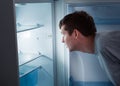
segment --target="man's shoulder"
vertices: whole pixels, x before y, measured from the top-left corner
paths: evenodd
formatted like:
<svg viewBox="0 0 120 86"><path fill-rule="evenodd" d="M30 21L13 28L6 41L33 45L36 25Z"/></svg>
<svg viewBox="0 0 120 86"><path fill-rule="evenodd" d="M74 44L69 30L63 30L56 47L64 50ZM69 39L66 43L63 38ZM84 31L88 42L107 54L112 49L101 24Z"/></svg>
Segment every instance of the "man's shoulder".
<svg viewBox="0 0 120 86"><path fill-rule="evenodd" d="M97 35L99 35L100 38L104 39L110 37L116 37L114 38L120 37L120 30L116 31L110 31L98 32Z"/></svg>
<svg viewBox="0 0 120 86"><path fill-rule="evenodd" d="M98 37L100 44L102 47L109 46L120 45L120 31L104 31L106 32L101 32L96 34L99 35Z"/></svg>
<svg viewBox="0 0 120 86"><path fill-rule="evenodd" d="M103 53L105 54L103 55L107 54L108 57L109 55L109 57L114 55L116 57L120 59L119 55L120 57L120 31L109 31L111 32L107 32L99 33L99 38L98 36L99 40L99 51Z"/></svg>

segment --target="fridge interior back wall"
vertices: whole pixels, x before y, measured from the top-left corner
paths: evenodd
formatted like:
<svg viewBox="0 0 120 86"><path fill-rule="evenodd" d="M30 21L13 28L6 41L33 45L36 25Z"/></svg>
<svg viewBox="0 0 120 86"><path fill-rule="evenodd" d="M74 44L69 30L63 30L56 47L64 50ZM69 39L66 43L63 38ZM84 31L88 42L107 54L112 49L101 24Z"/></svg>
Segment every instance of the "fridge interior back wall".
<svg viewBox="0 0 120 86"><path fill-rule="evenodd" d="M93 18L94 20L98 31L113 30L120 30L119 28L120 26L120 18L119 14L120 16L120 11L119 6L120 8L120 2L111 2L107 1L109 2L87 2L81 3L83 2L79 3L69 3L68 6L68 13L70 13L76 11L82 10L87 11L92 17L93 15Z"/></svg>
<svg viewBox="0 0 120 86"><path fill-rule="evenodd" d="M53 35L52 26L52 4L50 3L17 3L15 4L16 10L16 15L17 39L18 50L19 66L19 72L20 86L53 86L54 84L53 65L53 40L52 33Z"/></svg>

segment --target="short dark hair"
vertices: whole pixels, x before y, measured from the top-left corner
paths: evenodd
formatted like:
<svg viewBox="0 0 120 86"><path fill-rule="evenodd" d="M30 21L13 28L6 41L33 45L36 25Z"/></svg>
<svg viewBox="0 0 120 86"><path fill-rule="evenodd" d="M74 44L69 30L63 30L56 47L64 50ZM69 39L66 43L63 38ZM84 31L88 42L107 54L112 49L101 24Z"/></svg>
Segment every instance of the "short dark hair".
<svg viewBox="0 0 120 86"><path fill-rule="evenodd" d="M93 35L94 37L96 30L95 24L93 19L94 18L87 13L87 12L83 11L76 11L72 13L67 15L62 19L60 21L59 26L61 30L62 25L65 25L65 30L67 30L70 35L71 35L74 29L76 29L81 32L84 36L92 36Z"/></svg>

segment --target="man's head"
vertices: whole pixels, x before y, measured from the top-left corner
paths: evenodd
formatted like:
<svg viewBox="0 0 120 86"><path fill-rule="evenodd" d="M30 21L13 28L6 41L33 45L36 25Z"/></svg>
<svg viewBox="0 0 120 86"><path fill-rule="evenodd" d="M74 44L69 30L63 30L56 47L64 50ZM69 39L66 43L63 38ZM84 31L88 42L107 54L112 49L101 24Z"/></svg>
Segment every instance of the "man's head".
<svg viewBox="0 0 120 86"><path fill-rule="evenodd" d="M82 36L87 38L88 37L94 37L95 35L96 29L94 21L92 17L84 11L77 11L73 13L67 15L60 21L59 26L63 35L63 40L62 38L63 42L67 45L67 47L71 50L69 51L76 50L77 45L78 47L78 42L80 42L78 38L78 37ZM81 40L82 42L82 39Z"/></svg>

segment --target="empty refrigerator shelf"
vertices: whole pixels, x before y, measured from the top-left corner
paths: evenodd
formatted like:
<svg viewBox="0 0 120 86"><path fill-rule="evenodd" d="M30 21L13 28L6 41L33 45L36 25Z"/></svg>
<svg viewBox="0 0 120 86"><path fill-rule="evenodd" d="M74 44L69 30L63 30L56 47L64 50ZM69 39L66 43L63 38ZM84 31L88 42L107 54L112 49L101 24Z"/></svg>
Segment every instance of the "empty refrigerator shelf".
<svg viewBox="0 0 120 86"><path fill-rule="evenodd" d="M21 53L18 55L19 59L19 66L21 66L25 64L30 62L31 61L40 57L41 55L36 54L32 54L28 53L29 54L23 53Z"/></svg>
<svg viewBox="0 0 120 86"><path fill-rule="evenodd" d="M19 23L17 23L16 27L17 25L17 33L26 31L36 29L43 27L44 25L39 24L33 25L23 25Z"/></svg>
<svg viewBox="0 0 120 86"><path fill-rule="evenodd" d="M21 66L25 64L30 62L31 61L36 59L39 58L40 54L39 56L35 54L19 54L19 66Z"/></svg>
<svg viewBox="0 0 120 86"><path fill-rule="evenodd" d="M39 67L44 69L52 78L53 76L53 60L49 59L50 58L43 55L40 56L29 61L19 66L19 77L21 77L31 72Z"/></svg>

